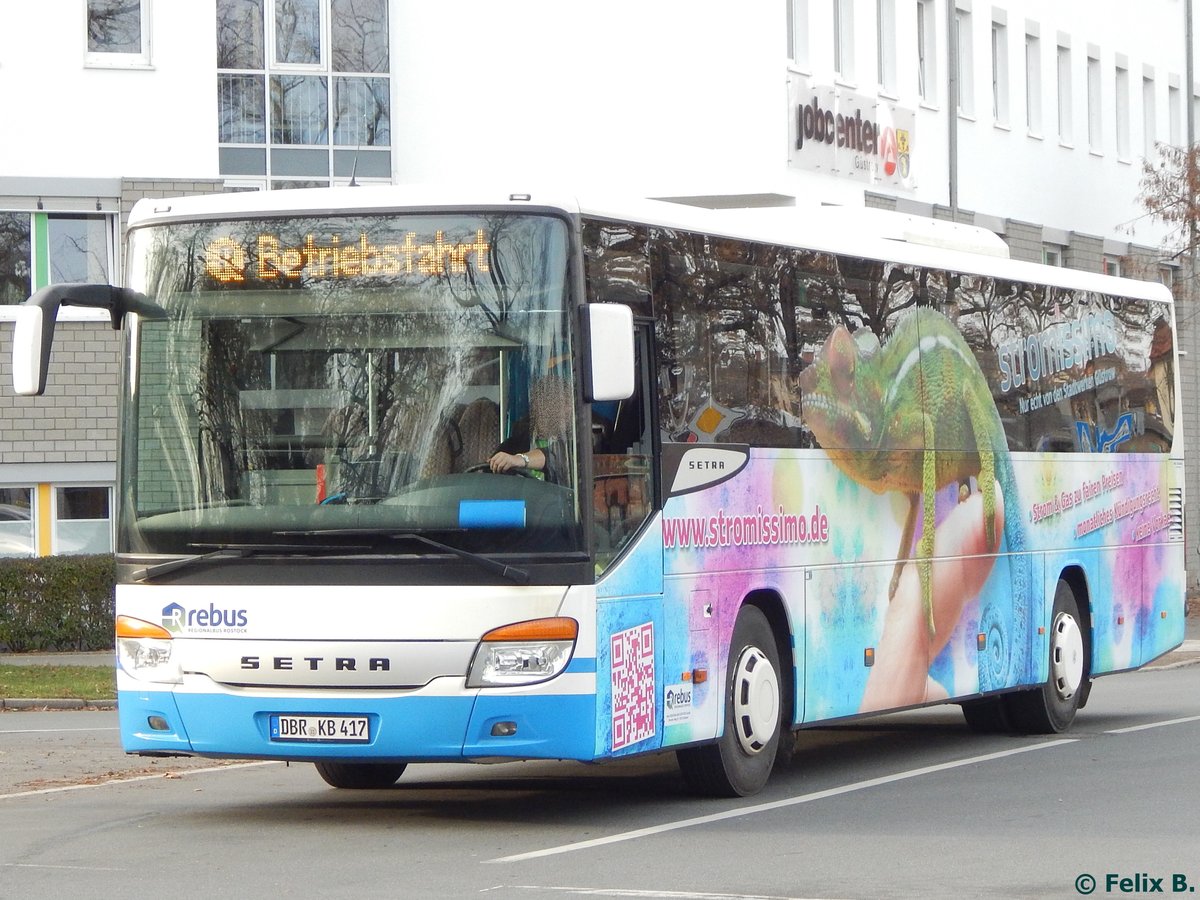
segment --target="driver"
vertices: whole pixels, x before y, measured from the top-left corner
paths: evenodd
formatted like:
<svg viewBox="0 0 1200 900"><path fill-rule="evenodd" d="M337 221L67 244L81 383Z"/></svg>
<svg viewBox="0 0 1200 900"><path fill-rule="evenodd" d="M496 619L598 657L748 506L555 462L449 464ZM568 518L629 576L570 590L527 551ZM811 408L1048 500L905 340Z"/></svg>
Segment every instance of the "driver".
<svg viewBox="0 0 1200 900"><path fill-rule="evenodd" d="M566 483L562 468L567 459L565 439L574 405L570 380L561 374L551 373L534 384L530 397L530 415L525 428L518 427L487 461L492 472L503 473L518 469L540 472L546 481L558 484Z"/></svg>

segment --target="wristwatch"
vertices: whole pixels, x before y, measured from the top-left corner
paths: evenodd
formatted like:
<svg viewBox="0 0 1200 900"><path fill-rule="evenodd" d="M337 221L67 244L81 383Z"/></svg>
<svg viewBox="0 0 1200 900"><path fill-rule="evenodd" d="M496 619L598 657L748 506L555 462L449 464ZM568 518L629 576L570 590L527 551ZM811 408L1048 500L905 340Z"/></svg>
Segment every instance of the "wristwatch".
<svg viewBox="0 0 1200 900"><path fill-rule="evenodd" d="M519 453L517 454L523 462L525 468L530 468L531 466L530 459L528 455L524 453Z"/></svg>

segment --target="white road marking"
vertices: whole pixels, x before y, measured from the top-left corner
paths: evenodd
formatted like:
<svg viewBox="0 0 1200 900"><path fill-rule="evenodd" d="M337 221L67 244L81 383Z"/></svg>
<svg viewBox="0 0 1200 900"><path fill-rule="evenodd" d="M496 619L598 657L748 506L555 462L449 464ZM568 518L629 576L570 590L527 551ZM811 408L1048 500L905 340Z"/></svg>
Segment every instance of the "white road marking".
<svg viewBox="0 0 1200 900"><path fill-rule="evenodd" d="M777 895L747 894L626 889L622 888L590 888L559 886L515 885L511 888L518 890L541 891L588 896L640 898L667 898L667 900L807 900L807 898Z"/></svg>
<svg viewBox="0 0 1200 900"><path fill-rule="evenodd" d="M17 863L0 863L0 867L17 868L51 869L56 870L93 871L118 872L127 870L120 868L102 867L82 866L52 865Z"/></svg>
<svg viewBox="0 0 1200 900"><path fill-rule="evenodd" d="M0 794L0 800L42 795L97 788L118 784L125 784L153 780L162 780L168 776L179 777L201 774L230 771L247 768L281 764L277 761L257 761L230 765L191 769L184 769L155 774L115 779L94 784L81 784L60 786L5 794Z"/></svg>
<svg viewBox="0 0 1200 900"><path fill-rule="evenodd" d="M1200 721L1200 715L1155 722L1118 729L1110 730L1104 733L1116 735L1132 733L1172 725Z"/></svg>
<svg viewBox="0 0 1200 900"><path fill-rule="evenodd" d="M925 775L1004 758L1028 752L1063 746L1077 742L1077 737L1027 745L1012 749L915 769L785 799L667 823L608 836L484 861L486 863L513 863L628 841L676 830L767 812L860 791Z"/></svg>

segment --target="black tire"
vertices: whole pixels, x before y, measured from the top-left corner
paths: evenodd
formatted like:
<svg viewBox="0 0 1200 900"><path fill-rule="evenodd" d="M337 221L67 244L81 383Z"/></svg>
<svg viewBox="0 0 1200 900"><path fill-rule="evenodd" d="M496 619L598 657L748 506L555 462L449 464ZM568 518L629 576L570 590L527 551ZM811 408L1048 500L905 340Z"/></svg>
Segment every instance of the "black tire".
<svg viewBox="0 0 1200 900"><path fill-rule="evenodd" d="M731 641L726 684L724 729L721 737L714 743L677 751L677 760L685 782L691 790L702 795L726 797L747 796L759 792L769 779L780 743L782 699L779 657L775 636L764 614L755 606L744 606L738 614Z"/></svg>
<svg viewBox="0 0 1200 900"><path fill-rule="evenodd" d="M1004 696L993 696L967 701L960 704L967 725L973 732L989 734L1009 732L1012 728Z"/></svg>
<svg viewBox="0 0 1200 900"><path fill-rule="evenodd" d="M317 771L325 782L334 788L349 789L377 789L390 787L400 778L406 767L405 763L346 763L330 761L315 762Z"/></svg>
<svg viewBox="0 0 1200 900"><path fill-rule="evenodd" d="M1061 579L1057 585L1049 635L1049 665L1047 681L1039 688L1020 691L1005 695L1005 706L1014 731L1033 734L1050 734L1061 733L1069 728L1088 691L1089 683L1090 642L1088 633L1082 626L1078 603L1071 586Z"/></svg>

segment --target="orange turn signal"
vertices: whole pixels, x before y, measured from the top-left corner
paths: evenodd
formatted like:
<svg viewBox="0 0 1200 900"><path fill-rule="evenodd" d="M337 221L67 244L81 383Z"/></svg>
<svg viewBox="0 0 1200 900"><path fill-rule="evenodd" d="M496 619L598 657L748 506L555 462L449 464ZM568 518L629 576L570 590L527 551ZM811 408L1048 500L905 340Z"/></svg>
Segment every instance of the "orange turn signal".
<svg viewBox="0 0 1200 900"><path fill-rule="evenodd" d="M481 640L487 642L513 642L546 640L559 641L574 640L578 634L578 621L568 617L550 617L516 623L495 628L484 634Z"/></svg>
<svg viewBox="0 0 1200 900"><path fill-rule="evenodd" d="M129 638L172 639L172 634L161 626L135 618L120 614L116 619L116 637L121 638Z"/></svg>

